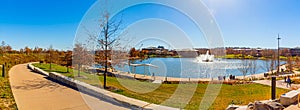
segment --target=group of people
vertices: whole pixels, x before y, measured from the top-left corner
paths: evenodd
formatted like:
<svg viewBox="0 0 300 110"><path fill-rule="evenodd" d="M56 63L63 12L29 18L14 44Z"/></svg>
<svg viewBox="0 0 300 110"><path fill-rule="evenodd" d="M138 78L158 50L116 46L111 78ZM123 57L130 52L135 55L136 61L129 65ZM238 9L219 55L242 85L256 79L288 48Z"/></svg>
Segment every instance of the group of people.
<svg viewBox="0 0 300 110"><path fill-rule="evenodd" d="M218 80L225 80L226 78L226 76L218 76Z"/></svg>
<svg viewBox="0 0 300 110"><path fill-rule="evenodd" d="M229 78L231 80L235 80L235 76L234 75L230 75Z"/></svg>
<svg viewBox="0 0 300 110"><path fill-rule="evenodd" d="M226 80L226 76L218 76L218 80ZM229 78L229 80L235 80L235 76L234 75L230 75Z"/></svg>

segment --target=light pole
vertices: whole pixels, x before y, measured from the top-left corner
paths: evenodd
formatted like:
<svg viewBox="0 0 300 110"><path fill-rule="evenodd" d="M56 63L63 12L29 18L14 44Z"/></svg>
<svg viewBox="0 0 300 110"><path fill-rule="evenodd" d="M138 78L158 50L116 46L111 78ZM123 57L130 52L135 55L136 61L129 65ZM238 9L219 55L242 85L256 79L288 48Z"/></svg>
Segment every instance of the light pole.
<svg viewBox="0 0 300 110"><path fill-rule="evenodd" d="M277 63L278 63L277 66L278 64L277 70L277 74L279 74L280 70L280 41L281 39L279 33L278 35L278 39L277 37L278 43L278 56Z"/></svg>
<svg viewBox="0 0 300 110"><path fill-rule="evenodd" d="M272 76L271 83L271 99L274 100L276 99L276 76ZM280 68L280 39L281 39L278 33L278 39L277 37L278 43L278 57L277 62L278 60L277 64L278 62L277 67L277 76L279 74Z"/></svg>

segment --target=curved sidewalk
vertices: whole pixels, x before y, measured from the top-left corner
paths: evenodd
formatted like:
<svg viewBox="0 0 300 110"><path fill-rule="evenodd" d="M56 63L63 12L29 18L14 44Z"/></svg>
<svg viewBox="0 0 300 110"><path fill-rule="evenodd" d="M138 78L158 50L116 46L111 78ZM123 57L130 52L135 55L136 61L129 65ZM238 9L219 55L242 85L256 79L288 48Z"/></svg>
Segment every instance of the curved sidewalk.
<svg viewBox="0 0 300 110"><path fill-rule="evenodd" d="M276 81L276 87L279 88L292 90L294 88L300 88L300 84L292 84L292 87L287 87L287 84L283 81L285 80L280 80ZM253 81L254 83L258 83L259 84L271 86L271 80L256 80L258 81Z"/></svg>
<svg viewBox="0 0 300 110"><path fill-rule="evenodd" d="M102 110L123 110L128 108L123 107L119 104L114 102L107 102L91 96L84 94L60 84L47 79L47 77L33 72L27 68L26 64L22 64L13 67L9 72L10 78L10 82L12 89L17 105L19 110L91 110L89 109L97 110L101 109Z"/></svg>

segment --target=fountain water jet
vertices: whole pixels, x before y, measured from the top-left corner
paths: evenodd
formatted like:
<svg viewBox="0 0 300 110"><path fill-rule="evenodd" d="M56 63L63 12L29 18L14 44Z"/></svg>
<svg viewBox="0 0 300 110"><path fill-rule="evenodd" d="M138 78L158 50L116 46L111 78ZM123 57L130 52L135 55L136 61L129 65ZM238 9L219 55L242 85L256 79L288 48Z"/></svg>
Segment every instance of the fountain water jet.
<svg viewBox="0 0 300 110"><path fill-rule="evenodd" d="M197 57L198 62L213 62L214 60L214 55L210 55L208 50L206 53L207 54L202 54Z"/></svg>

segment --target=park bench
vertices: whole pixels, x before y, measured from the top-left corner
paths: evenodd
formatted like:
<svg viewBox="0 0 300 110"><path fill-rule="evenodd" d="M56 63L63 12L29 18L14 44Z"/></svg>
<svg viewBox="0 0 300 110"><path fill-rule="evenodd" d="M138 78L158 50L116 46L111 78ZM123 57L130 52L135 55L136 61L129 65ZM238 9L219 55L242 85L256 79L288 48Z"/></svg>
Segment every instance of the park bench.
<svg viewBox="0 0 300 110"><path fill-rule="evenodd" d="M280 98L280 103L285 106L287 106L295 103L296 101L297 103L299 92L300 94L300 89L296 90L293 90L287 93L281 95Z"/></svg>

